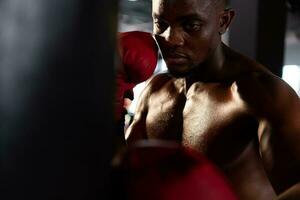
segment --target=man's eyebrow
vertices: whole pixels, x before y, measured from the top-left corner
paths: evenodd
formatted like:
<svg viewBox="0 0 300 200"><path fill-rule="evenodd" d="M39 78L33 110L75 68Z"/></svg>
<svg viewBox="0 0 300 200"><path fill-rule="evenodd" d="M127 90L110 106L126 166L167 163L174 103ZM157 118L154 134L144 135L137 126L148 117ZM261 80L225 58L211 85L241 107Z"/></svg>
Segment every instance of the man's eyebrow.
<svg viewBox="0 0 300 200"><path fill-rule="evenodd" d="M181 16L176 19L180 21L187 20L194 20L205 21L206 18L203 17L198 14L190 14L182 16Z"/></svg>
<svg viewBox="0 0 300 200"><path fill-rule="evenodd" d="M153 18L157 18L160 19L161 18L158 14L154 13L152 15Z"/></svg>
<svg viewBox="0 0 300 200"><path fill-rule="evenodd" d="M189 15L180 16L176 18L179 21L190 20L194 20L205 21L205 18L198 14L187 14ZM164 20L163 17L162 17L159 15L155 13L152 14L153 18L157 19Z"/></svg>

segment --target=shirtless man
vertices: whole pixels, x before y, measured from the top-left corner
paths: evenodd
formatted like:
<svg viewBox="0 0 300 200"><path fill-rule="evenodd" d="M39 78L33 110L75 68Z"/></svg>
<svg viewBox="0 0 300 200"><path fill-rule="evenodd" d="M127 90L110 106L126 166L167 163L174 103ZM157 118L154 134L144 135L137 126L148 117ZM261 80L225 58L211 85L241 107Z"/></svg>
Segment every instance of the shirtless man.
<svg viewBox="0 0 300 200"><path fill-rule="evenodd" d="M125 137L128 143L141 139L154 139L177 140L183 145L197 150L205 155L219 167L224 173L241 200L266 200L275 198L282 199L300 199L300 105L298 95L283 81L274 75L260 64L234 51L221 42L221 36L227 29L234 15L234 10L226 8L226 0L153 0L152 7L154 27L154 34L170 73L158 75L151 79L142 94L138 105L133 123L126 132Z"/></svg>

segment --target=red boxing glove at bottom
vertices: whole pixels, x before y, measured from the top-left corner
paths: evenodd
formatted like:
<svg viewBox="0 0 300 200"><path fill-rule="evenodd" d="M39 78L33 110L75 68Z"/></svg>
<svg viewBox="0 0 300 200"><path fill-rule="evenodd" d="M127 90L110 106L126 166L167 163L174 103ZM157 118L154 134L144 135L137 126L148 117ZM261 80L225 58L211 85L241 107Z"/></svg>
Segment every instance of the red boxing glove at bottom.
<svg viewBox="0 0 300 200"><path fill-rule="evenodd" d="M201 199L214 200L237 200L236 196L223 176L207 159L197 152L193 150L184 148L179 144L171 142L159 141L148 141L139 141L135 146L129 147L119 158L113 180L114 183L115 199L123 199L137 200L141 199L148 200L181 200L185 199L190 200L197 200Z"/></svg>

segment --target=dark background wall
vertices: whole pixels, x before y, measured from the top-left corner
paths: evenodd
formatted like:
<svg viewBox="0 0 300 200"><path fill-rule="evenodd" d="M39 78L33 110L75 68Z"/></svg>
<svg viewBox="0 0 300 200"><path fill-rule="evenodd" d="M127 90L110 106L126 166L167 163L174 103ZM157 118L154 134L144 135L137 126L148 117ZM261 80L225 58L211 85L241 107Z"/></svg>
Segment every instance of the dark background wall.
<svg viewBox="0 0 300 200"><path fill-rule="evenodd" d="M92 0L88 1L84 0L0 0L0 7L0 157L0 199L76 199L107 199L109 184L109 166L112 154L112 126L114 55L115 36L117 25L117 0L104 1Z"/></svg>
<svg viewBox="0 0 300 200"><path fill-rule="evenodd" d="M271 1L273 0L255 0L247 1L231 0L231 5L236 11L236 15L230 28L229 41L231 47L258 61L270 69L274 73L280 77L282 74L282 69L284 62L284 46L286 27L286 19L287 9L285 0Z"/></svg>

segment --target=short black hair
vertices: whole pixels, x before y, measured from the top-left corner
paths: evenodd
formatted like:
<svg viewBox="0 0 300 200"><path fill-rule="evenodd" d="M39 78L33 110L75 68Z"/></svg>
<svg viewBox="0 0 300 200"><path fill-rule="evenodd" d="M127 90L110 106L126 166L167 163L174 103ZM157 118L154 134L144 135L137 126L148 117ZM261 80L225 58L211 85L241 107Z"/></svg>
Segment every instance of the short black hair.
<svg viewBox="0 0 300 200"><path fill-rule="evenodd" d="M228 0L224 0L224 3L225 7L229 7L230 5L230 1Z"/></svg>
<svg viewBox="0 0 300 200"><path fill-rule="evenodd" d="M223 4L225 8L228 8L230 3L229 1L231 0L218 0L219 2Z"/></svg>

